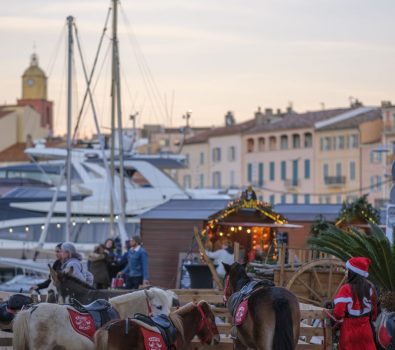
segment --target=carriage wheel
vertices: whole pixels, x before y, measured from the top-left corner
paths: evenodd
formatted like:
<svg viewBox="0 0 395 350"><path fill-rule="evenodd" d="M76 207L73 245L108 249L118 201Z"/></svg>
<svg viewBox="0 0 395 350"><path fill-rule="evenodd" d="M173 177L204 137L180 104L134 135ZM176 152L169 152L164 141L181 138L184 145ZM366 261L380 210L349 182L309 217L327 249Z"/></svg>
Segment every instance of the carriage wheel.
<svg viewBox="0 0 395 350"><path fill-rule="evenodd" d="M302 302L319 306L325 306L326 303L332 301L340 288L346 280L345 269L345 263L337 259L331 258L317 260L303 264L293 275L288 281L285 287L293 292L298 298Z"/></svg>

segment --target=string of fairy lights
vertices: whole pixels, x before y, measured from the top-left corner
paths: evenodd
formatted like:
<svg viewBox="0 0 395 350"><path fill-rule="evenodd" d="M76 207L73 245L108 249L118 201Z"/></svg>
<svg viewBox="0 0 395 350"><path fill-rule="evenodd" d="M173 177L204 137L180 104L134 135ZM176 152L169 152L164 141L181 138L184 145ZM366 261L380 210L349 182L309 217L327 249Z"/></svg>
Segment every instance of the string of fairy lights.
<svg viewBox="0 0 395 350"><path fill-rule="evenodd" d="M203 237L207 240L209 232L210 234L217 235L221 238L225 236L230 237L235 234L244 232L248 235L251 235L251 248L250 252L256 253L255 252L260 249L273 260L277 260L277 250L276 231L268 227L259 227L253 223L244 226L236 223L233 225L224 225L226 218L242 209L254 209L265 217L271 220L275 224L281 225L288 223L287 219L282 215L273 211L271 205L266 202L258 200L246 200L241 198L229 202L227 206L208 221L206 226L201 232Z"/></svg>
<svg viewBox="0 0 395 350"><path fill-rule="evenodd" d="M72 219L71 224L74 228L78 225L85 224L90 225L90 224L110 222L110 217L88 217L83 219L79 217ZM46 226L42 224L31 224L29 225L14 225L5 229L10 233L14 233L19 232L17 233L25 232L26 234L32 231L39 225L42 232ZM64 222L55 222L58 220L63 218L54 218L52 224L56 229L60 230L65 227L66 223ZM119 220L119 216L117 215L114 217L115 221Z"/></svg>

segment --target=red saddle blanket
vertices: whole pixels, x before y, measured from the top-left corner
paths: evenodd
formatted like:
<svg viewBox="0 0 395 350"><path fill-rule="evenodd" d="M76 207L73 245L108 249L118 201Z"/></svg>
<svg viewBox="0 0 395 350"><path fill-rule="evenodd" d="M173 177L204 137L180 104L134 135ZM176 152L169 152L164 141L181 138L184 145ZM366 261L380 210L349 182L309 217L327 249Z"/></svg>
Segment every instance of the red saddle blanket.
<svg viewBox="0 0 395 350"><path fill-rule="evenodd" d="M377 332L377 337L380 344L384 349L386 349L390 347L392 341L392 337L389 332L387 326L387 322L389 315L388 313L382 313L382 315Z"/></svg>
<svg viewBox="0 0 395 350"><path fill-rule="evenodd" d="M69 313L70 322L74 330L80 334L85 336L91 339L92 340L96 330L96 327L93 319L91 315L87 313L81 313L74 310L70 308L67 308L67 309Z"/></svg>
<svg viewBox="0 0 395 350"><path fill-rule="evenodd" d="M234 325L238 326L243 324L244 321L248 313L248 299L244 299L238 306L234 315Z"/></svg>
<svg viewBox="0 0 395 350"><path fill-rule="evenodd" d="M148 350L167 350L167 348L161 334L145 328L141 326L141 331L144 338L145 349Z"/></svg>

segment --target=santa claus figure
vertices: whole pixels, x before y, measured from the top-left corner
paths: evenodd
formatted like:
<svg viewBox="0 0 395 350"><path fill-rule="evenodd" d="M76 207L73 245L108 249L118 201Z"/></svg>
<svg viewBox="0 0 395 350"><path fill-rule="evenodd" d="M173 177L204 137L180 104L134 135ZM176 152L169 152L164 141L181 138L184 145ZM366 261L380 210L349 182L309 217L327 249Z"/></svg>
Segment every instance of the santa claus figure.
<svg viewBox="0 0 395 350"><path fill-rule="evenodd" d="M367 280L369 266L371 262L370 259L363 257L355 257L348 260L346 264L347 270L347 283L341 287L334 300L335 305L333 314L335 318L341 322L340 331L339 350L374 350L376 349L370 321L374 321L377 316L377 298L375 289L372 283Z"/></svg>

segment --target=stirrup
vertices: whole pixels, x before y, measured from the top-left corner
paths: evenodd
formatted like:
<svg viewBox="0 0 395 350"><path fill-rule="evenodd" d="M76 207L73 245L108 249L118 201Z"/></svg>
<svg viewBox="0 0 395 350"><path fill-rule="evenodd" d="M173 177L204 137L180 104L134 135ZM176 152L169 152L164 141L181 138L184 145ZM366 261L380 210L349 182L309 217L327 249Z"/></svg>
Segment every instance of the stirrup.
<svg viewBox="0 0 395 350"><path fill-rule="evenodd" d="M238 337L238 331L236 326L232 326L231 329L230 334L230 338L234 340L236 340Z"/></svg>

